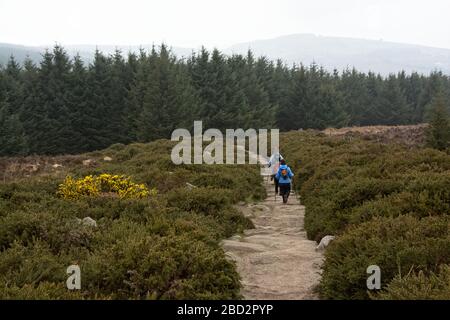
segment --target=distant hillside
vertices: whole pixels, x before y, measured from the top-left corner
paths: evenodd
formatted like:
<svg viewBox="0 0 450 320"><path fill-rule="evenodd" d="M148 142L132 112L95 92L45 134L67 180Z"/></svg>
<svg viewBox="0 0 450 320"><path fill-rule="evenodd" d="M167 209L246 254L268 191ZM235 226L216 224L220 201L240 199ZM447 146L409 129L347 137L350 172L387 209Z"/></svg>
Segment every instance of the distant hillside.
<svg viewBox="0 0 450 320"><path fill-rule="evenodd" d="M315 62L331 71L334 69L341 70L354 67L363 72L373 71L384 75L404 70L408 73L415 71L425 74L438 70L450 75L450 49L443 49L414 45L372 40L318 36L307 34L297 34L264 40L260 40L237 44L221 51L227 54L237 53L246 54L250 47L256 56L264 55L273 60L281 59L291 65L295 63L308 65ZM121 49L123 53L132 52L138 52L140 48L150 49L152 44L138 46L116 45L63 45L71 56L79 53L85 62L91 62L96 48L106 54L113 53L116 48ZM27 55L35 62L39 62L45 47L31 47L0 43L0 64L5 64L11 55L14 55L19 62L23 61ZM173 53L180 57L189 57L194 49L190 48L172 47Z"/></svg>
<svg viewBox="0 0 450 320"><path fill-rule="evenodd" d="M125 54L129 52L139 52L140 48L150 50L152 46L150 43L149 45L135 46L117 45L119 46L111 45L63 45L68 54L72 57L79 53L85 63L90 63L93 59L96 48L105 54L113 54L117 48ZM0 43L0 65L5 65L11 56L12 54L17 61L21 63L28 57L36 63L39 63L43 54L47 48L43 46L26 46L4 43ZM185 57L190 55L193 49L176 47L172 47L173 53L179 57ZM49 45L50 49L53 46Z"/></svg>
<svg viewBox="0 0 450 320"><path fill-rule="evenodd" d="M341 70L354 67L363 72L373 71L384 75L404 70L408 73L415 71L425 74L438 70L450 75L450 50L414 45L372 40L317 36L309 34L296 34L270 39L253 41L234 45L222 51L227 54L237 53L246 54L250 48L257 57L263 55L272 60L280 59L289 64L303 64L308 65L314 62L332 71L334 69ZM64 45L65 48L72 57L78 52L85 62L91 62L96 48L106 54L113 53L117 47L124 53L130 52L138 52L140 48L150 49L152 45L148 44L139 46L116 45ZM22 62L27 55L35 62L39 62L45 47L31 47L9 44L0 44L0 64L5 64L11 55L15 56L18 62ZM188 48L172 47L172 51L179 57L189 57L194 49Z"/></svg>
<svg viewBox="0 0 450 320"><path fill-rule="evenodd" d="M14 56L17 62L22 63L28 57L36 63L40 63L43 54L47 48L43 46L26 46L11 44L4 43L0 43L0 65L5 65L12 55ZM69 46L65 48L71 57L78 54L82 57L84 61L89 62L92 60L95 50L95 46L86 50L83 47L77 48L73 46ZM47 46L50 48L53 46Z"/></svg>
<svg viewBox="0 0 450 320"><path fill-rule="evenodd" d="M318 36L307 34L296 34L265 40L261 40L238 44L227 49L226 53L245 53L250 47L257 56L264 55L271 59L281 59L290 64L295 63L311 64L313 61L331 70L335 68L339 70L354 66L358 70L363 72L374 71L378 73L387 74L404 70L409 73L413 71L426 74L435 70L440 70L450 75L450 50L422 46L381 41Z"/></svg>
<svg viewBox="0 0 450 320"><path fill-rule="evenodd" d="M10 44L0 43L0 65L5 65L11 56L12 54L16 59L16 60L21 62L24 61L27 56L34 61L39 61L41 57L41 49L36 47L29 47L17 45Z"/></svg>

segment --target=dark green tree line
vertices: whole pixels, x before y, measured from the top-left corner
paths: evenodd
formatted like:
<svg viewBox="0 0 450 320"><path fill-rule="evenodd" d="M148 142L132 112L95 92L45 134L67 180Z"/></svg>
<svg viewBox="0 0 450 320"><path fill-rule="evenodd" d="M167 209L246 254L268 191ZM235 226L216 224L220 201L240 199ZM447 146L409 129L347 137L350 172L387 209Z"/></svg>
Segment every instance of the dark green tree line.
<svg viewBox="0 0 450 320"><path fill-rule="evenodd" d="M372 73L363 73L353 70L329 72L317 65L306 66L302 65L287 66L282 61L271 61L264 57L254 57L252 53L227 56L216 50L200 49L187 59L177 59L166 45L125 55L119 50L109 56L97 51L92 62L86 65L78 55L71 59L62 46L57 46L43 54L39 66L27 61L21 66L12 57L6 66L0 66L0 155L49 154L77 153L101 149L115 143L144 142L169 137L175 128L191 128L194 120L202 120L205 128L278 128L283 131L303 129L350 126L415 124L427 121L431 103L439 95L444 109L448 111L450 98L450 77L439 72L428 75L398 73L385 77Z"/></svg>

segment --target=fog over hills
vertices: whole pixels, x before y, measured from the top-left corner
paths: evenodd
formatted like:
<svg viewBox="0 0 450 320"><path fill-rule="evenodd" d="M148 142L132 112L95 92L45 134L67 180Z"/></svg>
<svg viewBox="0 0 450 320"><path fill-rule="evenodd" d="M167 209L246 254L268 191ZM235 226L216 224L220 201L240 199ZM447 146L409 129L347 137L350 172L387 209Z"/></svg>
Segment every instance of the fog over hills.
<svg viewBox="0 0 450 320"><path fill-rule="evenodd" d="M414 45L372 40L318 36L307 34L296 34L270 39L237 44L226 50L227 53L242 53L251 48L255 55L264 55L272 59L279 58L290 64L295 63L311 64L315 62L330 70L336 69L341 70L352 66L361 71L373 71L379 73L386 74L403 70L409 73L413 71L426 74L435 70L440 70L450 75L450 50Z"/></svg>
<svg viewBox="0 0 450 320"><path fill-rule="evenodd" d="M151 50L152 45L133 46L121 45L62 45L71 57L75 56L77 53L82 57L83 61L87 63L91 62L97 49L105 54L113 54L116 49L121 50L125 55L129 52L134 52L138 53L140 49ZM27 46L12 44L0 43L0 64L5 65L11 56L12 54L17 61L21 63L28 57L36 63L39 63L45 50L52 47L52 45L46 46ZM176 47L171 47L173 53L179 57L186 57L192 54L193 49Z"/></svg>
<svg viewBox="0 0 450 320"><path fill-rule="evenodd" d="M27 56L34 61L39 61L41 57L40 49L36 47L30 47L24 46L5 43L0 43L0 64L5 65L12 54L18 62L22 62Z"/></svg>
<svg viewBox="0 0 450 320"><path fill-rule="evenodd" d="M249 48L253 50L255 56L264 55L273 60L280 59L290 65L294 63L307 65L314 62L330 70L336 69L341 70L354 67L360 71L366 72L371 71L383 74L394 73L404 69L407 73L415 71L426 74L438 70L450 75L450 49L444 49L408 44L403 44L383 41L333 37L318 36L310 34L297 34L264 40L259 40L237 44L221 50L227 54L235 53L246 54ZM151 45L134 46L96 45L70 45L64 46L70 55L78 53L87 62L91 61L96 48L105 53L112 53L116 48L120 49L125 53L132 51L137 52L139 48L150 49ZM7 44L0 44L0 63L4 65L12 53L21 63L27 55L34 61L40 61L41 53L46 49L42 47L30 47ZM188 57L194 49L186 48L172 47L173 52L178 56Z"/></svg>

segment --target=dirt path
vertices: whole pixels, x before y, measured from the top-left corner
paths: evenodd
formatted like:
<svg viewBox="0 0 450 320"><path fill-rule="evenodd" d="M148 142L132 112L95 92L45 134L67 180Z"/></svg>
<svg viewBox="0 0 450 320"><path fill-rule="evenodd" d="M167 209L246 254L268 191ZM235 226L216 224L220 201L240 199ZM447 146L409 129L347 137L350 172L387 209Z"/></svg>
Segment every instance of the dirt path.
<svg viewBox="0 0 450 320"><path fill-rule="evenodd" d="M236 262L238 271L241 275L243 287L242 293L245 299L284 299L288 300L319 299L314 291L320 280L320 268L323 258L321 253L315 251L316 243L307 239L303 226L304 220L305 207L300 205L295 196L291 195L288 205L283 204L280 196L275 197L274 187L266 177L268 173L267 169L261 168L261 174L263 175L268 196L266 200L258 204L251 204L242 208L243 213L252 220L256 228L252 230L246 230L243 236L238 235L223 242L223 247L229 257Z"/></svg>

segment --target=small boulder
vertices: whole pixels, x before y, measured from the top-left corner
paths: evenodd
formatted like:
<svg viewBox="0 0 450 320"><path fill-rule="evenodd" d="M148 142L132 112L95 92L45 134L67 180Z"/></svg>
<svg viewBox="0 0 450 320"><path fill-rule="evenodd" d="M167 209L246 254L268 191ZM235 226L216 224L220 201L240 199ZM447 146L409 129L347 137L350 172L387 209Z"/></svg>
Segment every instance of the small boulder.
<svg viewBox="0 0 450 320"><path fill-rule="evenodd" d="M196 188L198 187L194 185L189 183L186 183L186 187L191 190Z"/></svg>
<svg viewBox="0 0 450 320"><path fill-rule="evenodd" d="M325 249L335 238L335 236L331 236L329 235L322 238L322 239L319 244L315 249L316 251L320 251L325 250Z"/></svg>
<svg viewBox="0 0 450 320"><path fill-rule="evenodd" d="M51 166L55 169L61 168L64 166L60 164L54 164Z"/></svg>
<svg viewBox="0 0 450 320"><path fill-rule="evenodd" d="M93 160L91 159L86 159L88 160L83 160L83 162L82 162L84 166L90 166L93 162Z"/></svg>
<svg viewBox="0 0 450 320"><path fill-rule="evenodd" d="M111 157L106 156L106 158L105 156L103 160L107 162L109 162L113 160Z"/></svg>
<svg viewBox="0 0 450 320"><path fill-rule="evenodd" d="M39 164L28 164L25 169L29 172L37 172L39 169Z"/></svg>
<svg viewBox="0 0 450 320"><path fill-rule="evenodd" d="M85 217L82 221L83 224L87 226L93 227L97 227L97 222L93 219L89 217Z"/></svg>

